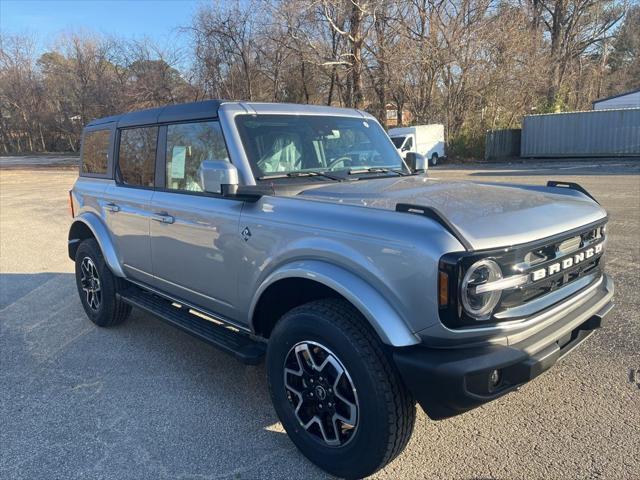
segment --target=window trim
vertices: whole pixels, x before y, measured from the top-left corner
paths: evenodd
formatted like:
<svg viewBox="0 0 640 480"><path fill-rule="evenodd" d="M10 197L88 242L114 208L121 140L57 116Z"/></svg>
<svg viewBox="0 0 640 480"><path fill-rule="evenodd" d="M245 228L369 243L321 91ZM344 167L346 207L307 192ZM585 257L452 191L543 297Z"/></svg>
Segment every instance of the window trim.
<svg viewBox="0 0 640 480"><path fill-rule="evenodd" d="M166 188L166 154L167 136L168 124L159 125L157 147L156 151L155 172L155 190Z"/></svg>
<svg viewBox="0 0 640 480"><path fill-rule="evenodd" d="M231 155L220 117L215 116L213 117L183 120L157 123L134 125L128 125L121 127L116 126L115 121L111 127L112 131L111 151L114 154L110 156L111 164L110 169L111 173L109 177L115 181L116 186L126 188L135 188L145 190L151 190L175 194L190 195L238 201L235 199L226 197L220 193L170 189L165 187L166 177L166 155L167 133L168 126L173 125L179 125L193 123L218 122L230 163L235 166ZM119 152L121 133L124 130L140 128L152 128L154 127L158 128L158 133L156 147L156 152L154 182L154 187L124 184L119 176Z"/></svg>
<svg viewBox="0 0 640 480"><path fill-rule="evenodd" d="M367 114L360 112L362 116L344 115L329 114L325 115L323 113L311 111L307 112L279 111L269 111L256 114L260 117L277 116L300 117L300 118L309 117L321 117L326 116L334 118L345 119L349 119L374 123L386 137L386 141L391 147L390 153L396 152L398 159L398 168L402 168L406 167L406 163L391 139L380 123L373 117ZM271 179L260 179L261 175L261 170L253 161L247 153L248 151L247 145L243 141L242 127L239 123L242 117L255 117L256 113L247 112L245 108L242 112L233 112L232 117L229 122L235 130L239 144L244 151L245 159L255 185L259 185L263 182L272 181ZM281 180L292 180L283 178ZM300 178L292 177L298 180ZM327 182L330 180L323 180ZM222 106L228 106L228 104Z"/></svg>
<svg viewBox="0 0 640 480"><path fill-rule="evenodd" d="M156 190L157 172L154 170L154 186L134 185L128 184L123 182L121 176L119 163L120 157L120 148L122 131L135 129L152 128L157 128L156 145L156 154L154 162L154 169L158 169L157 168L160 133L160 125L156 124L147 124L143 125L135 125L117 128L116 130L117 136L114 147L115 160L113 163L113 170L114 168L113 178L117 187L134 188L145 190Z"/></svg>
<svg viewBox="0 0 640 480"><path fill-rule="evenodd" d="M107 123L84 127L82 134L82 138L79 161L79 176L89 178L114 179L114 147L116 126L115 122L109 122ZM85 142L85 138L88 133L92 133L98 131L107 131L110 133L107 153L107 167L105 173L93 173L83 172L83 163Z"/></svg>
<svg viewBox="0 0 640 480"><path fill-rule="evenodd" d="M206 197L219 198L238 201L234 199L227 197L220 193L174 189L166 187L166 153L168 134L168 127L174 125L180 125L194 123L198 123L217 122L220 128L220 131L230 163L235 166L230 153L220 118L216 117L188 120L173 121L160 124L159 127L164 130L164 134L162 138L162 144L158 143L158 157L156 160L156 168L160 170L161 174L156 174L156 182L161 178L162 183L156 183L155 191L177 194L201 196ZM160 143L160 133L158 137Z"/></svg>

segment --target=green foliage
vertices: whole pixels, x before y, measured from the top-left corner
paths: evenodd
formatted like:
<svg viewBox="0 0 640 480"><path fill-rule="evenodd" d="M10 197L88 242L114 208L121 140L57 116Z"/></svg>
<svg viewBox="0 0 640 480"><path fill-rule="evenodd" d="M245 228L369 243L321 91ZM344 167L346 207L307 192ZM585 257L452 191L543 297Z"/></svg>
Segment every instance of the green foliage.
<svg viewBox="0 0 640 480"><path fill-rule="evenodd" d="M566 97L560 92L556 97L554 101L544 100L530 113L534 114L538 114L557 113L565 111L570 110L569 106L565 100Z"/></svg>
<svg viewBox="0 0 640 480"><path fill-rule="evenodd" d="M463 159L481 159L484 157L485 137L483 133L477 132L471 132L467 130L462 130L461 132L449 138L447 152L448 158Z"/></svg>

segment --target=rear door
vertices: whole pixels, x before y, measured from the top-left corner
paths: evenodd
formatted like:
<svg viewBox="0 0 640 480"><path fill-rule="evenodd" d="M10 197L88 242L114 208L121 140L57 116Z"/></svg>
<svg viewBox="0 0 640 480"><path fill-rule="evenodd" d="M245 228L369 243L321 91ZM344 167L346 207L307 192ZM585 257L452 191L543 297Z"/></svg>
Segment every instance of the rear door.
<svg viewBox="0 0 640 480"><path fill-rule="evenodd" d="M221 129L217 119L196 122L171 124L161 127L162 170L158 176L158 185L152 201L151 246L155 286L179 299L231 319L235 319L237 287L237 266L242 242L238 230L242 202L203 192L200 184L198 170L203 160L229 160Z"/></svg>
<svg viewBox="0 0 640 480"><path fill-rule="evenodd" d="M158 126L128 128L119 130L116 146L116 162L115 183L109 186L105 192L103 207L106 211L108 225L112 235L120 261L127 276L148 283L152 278L152 269L149 234L151 199L153 195L158 133Z"/></svg>

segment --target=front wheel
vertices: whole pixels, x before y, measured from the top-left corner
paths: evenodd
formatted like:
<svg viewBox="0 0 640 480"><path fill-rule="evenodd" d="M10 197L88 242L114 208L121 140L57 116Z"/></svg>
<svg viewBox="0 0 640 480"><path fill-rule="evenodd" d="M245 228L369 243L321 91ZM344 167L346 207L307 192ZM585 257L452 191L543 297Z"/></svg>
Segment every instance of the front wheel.
<svg viewBox="0 0 640 480"><path fill-rule="evenodd" d="M402 383L394 365L388 359L377 336L355 308L346 302L334 298L312 302L293 309L278 322L270 338L267 356L267 371L271 396L278 416L291 439L307 458L329 473L346 478L360 478L370 475L390 462L404 449L412 433L415 420L415 402Z"/></svg>
<svg viewBox="0 0 640 480"><path fill-rule="evenodd" d="M437 153L433 153L431 157L429 162L430 166L436 166L438 163L439 157Z"/></svg>

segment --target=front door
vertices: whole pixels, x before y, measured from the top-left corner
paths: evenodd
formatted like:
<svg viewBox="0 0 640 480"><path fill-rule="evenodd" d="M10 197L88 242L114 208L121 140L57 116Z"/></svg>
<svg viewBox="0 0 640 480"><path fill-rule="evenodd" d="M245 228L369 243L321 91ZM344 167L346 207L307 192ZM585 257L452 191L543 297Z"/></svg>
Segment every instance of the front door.
<svg viewBox="0 0 640 480"><path fill-rule="evenodd" d="M415 151L414 146L415 142L412 134L408 135L401 149L403 156L410 152L414 152Z"/></svg>
<svg viewBox="0 0 640 480"><path fill-rule="evenodd" d="M120 131L119 147L116 162L116 182L107 188L102 208L106 211L108 225L114 241L119 260L127 276L140 281L148 282L152 277L152 269L149 234L151 211L151 200L153 195L158 127L126 128Z"/></svg>
<svg viewBox="0 0 640 480"><path fill-rule="evenodd" d="M151 204L152 214L150 229L152 260L155 286L179 299L234 320L236 312L237 277L236 273L241 240L238 229L242 202L223 198L202 192L198 175L199 164L205 160L229 160L219 123L215 121L167 125L163 182L164 186L154 193Z"/></svg>

